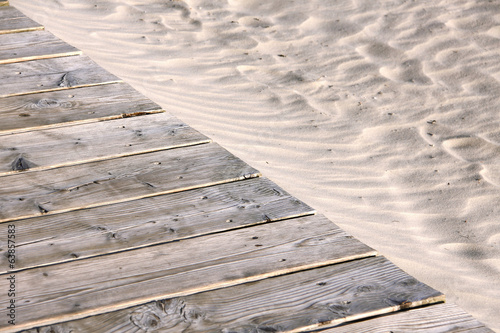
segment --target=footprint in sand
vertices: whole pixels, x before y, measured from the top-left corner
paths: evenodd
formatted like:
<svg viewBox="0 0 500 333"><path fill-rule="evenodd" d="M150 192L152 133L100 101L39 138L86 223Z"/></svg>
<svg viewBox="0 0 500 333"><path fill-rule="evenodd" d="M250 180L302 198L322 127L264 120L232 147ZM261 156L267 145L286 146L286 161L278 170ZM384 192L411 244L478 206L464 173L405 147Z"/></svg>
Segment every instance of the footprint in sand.
<svg viewBox="0 0 500 333"><path fill-rule="evenodd" d="M448 139L443 142L443 147L452 155L459 159L470 162L491 163L497 161L500 155L500 146L478 137L468 136L458 137Z"/></svg>
<svg viewBox="0 0 500 333"><path fill-rule="evenodd" d="M397 65L393 66L380 67L380 73L387 78L397 82L407 82L422 85L428 85L433 82L423 73L422 65L420 61L416 60L407 60Z"/></svg>
<svg viewBox="0 0 500 333"><path fill-rule="evenodd" d="M444 140L442 144L445 150L451 155L463 161L474 163L480 163L483 167L481 174L486 181L496 186L500 186L500 166L498 166L500 159L500 145L487 141L479 137L467 136L457 137Z"/></svg>
<svg viewBox="0 0 500 333"><path fill-rule="evenodd" d="M416 84L427 85L433 83L423 72L422 64L419 60L406 58L403 52L388 45L383 43L371 43L357 49L358 52L373 63L380 65L379 73L389 79L396 82L407 82Z"/></svg>

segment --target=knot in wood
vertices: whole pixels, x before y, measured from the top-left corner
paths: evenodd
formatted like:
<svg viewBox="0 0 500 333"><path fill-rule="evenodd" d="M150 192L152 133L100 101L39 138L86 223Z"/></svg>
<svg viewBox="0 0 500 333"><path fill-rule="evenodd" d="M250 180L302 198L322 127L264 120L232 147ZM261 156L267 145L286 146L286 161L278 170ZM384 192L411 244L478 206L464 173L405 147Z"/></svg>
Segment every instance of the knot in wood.
<svg viewBox="0 0 500 333"><path fill-rule="evenodd" d="M22 156L18 156L11 165L12 170L15 171L24 171L30 169L30 168L35 165L26 159L21 155Z"/></svg>
<svg viewBox="0 0 500 333"><path fill-rule="evenodd" d="M156 305L156 303L149 303L139 308L133 312L130 316L130 321L137 327L141 329L146 332L154 331L164 326L162 322L165 316L161 308Z"/></svg>

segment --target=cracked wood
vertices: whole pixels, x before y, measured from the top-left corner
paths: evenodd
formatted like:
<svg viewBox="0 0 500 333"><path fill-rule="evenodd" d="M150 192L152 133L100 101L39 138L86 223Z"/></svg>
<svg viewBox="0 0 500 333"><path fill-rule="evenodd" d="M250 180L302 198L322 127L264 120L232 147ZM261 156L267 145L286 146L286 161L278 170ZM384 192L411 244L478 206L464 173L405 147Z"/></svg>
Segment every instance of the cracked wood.
<svg viewBox="0 0 500 333"><path fill-rule="evenodd" d="M0 176L18 171L23 171L31 169L45 169L137 154L169 149L211 142L208 138L167 113L152 114L147 117L135 117L88 124L83 124L9 135L0 137Z"/></svg>
<svg viewBox="0 0 500 333"><path fill-rule="evenodd" d="M160 245L44 267L25 270L16 273L16 283L20 291L16 301L17 307L16 330L79 318L129 307L157 299L177 297L263 279L270 277L374 255L375 251L354 239L321 215L300 218L271 223ZM0 300L0 316L6 317L8 299ZM6 275L0 275L0 289L8 290ZM8 324L3 320L0 328L7 329ZM394 302L400 302L399 298L394 295ZM373 273L380 272L380 266Z"/></svg>
<svg viewBox="0 0 500 333"><path fill-rule="evenodd" d="M38 31L21 32L13 34L0 34L0 64L5 64L38 59L44 59L67 56L80 55L82 52L74 47L64 42L50 33L44 30Z"/></svg>
<svg viewBox="0 0 500 333"><path fill-rule="evenodd" d="M19 232L16 236L16 270L66 261L167 242L289 218L313 214L314 210L291 196L267 179L257 178L248 180L166 195L101 207L11 222ZM7 256L0 256L0 266L4 269L8 267ZM7 251L7 244L0 238L0 254ZM0 227L7 235L7 224L3 223Z"/></svg>
<svg viewBox="0 0 500 333"><path fill-rule="evenodd" d="M43 30L44 28L42 25L32 20L13 7L7 6L2 6L0 3L0 34L14 33L30 31L39 30Z"/></svg>
<svg viewBox="0 0 500 333"><path fill-rule="evenodd" d="M54 91L20 96L16 96L3 98L0 107L0 116L2 120L0 124L0 135L22 132L86 122L95 122L101 120L114 119L138 115L163 112L160 106L140 94L126 83L116 83L107 85L80 88L69 91Z"/></svg>
<svg viewBox="0 0 500 333"><path fill-rule="evenodd" d="M2 183L0 190L0 222L4 222L24 218L94 207L208 186L259 176L259 172L216 144L210 143L200 145L137 155L47 170L19 172L1 177Z"/></svg>
<svg viewBox="0 0 500 333"><path fill-rule="evenodd" d="M83 55L79 56L36 60L10 64L5 64L0 67L0 75L3 79L0 97L4 97L29 94L57 90L64 90L90 86L122 82L119 78L108 72L103 69L86 56Z"/></svg>

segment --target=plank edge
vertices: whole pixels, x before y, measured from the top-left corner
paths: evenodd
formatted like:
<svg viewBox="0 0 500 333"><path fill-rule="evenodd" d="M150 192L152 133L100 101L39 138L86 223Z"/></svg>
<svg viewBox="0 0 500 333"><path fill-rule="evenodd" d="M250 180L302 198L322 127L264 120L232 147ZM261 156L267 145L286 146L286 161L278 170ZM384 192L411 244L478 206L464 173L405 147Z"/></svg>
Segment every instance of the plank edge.
<svg viewBox="0 0 500 333"><path fill-rule="evenodd" d="M82 55L83 53L82 51L78 50L74 51L67 52L51 54L47 55L32 56L16 58L12 58L8 59L0 60L0 64L6 64L22 62L29 61L47 59L62 57L73 56Z"/></svg>
<svg viewBox="0 0 500 333"><path fill-rule="evenodd" d="M6 34L19 33L23 32L40 31L45 29L45 27L43 26L35 26L33 27L23 28L4 30L0 30L0 35Z"/></svg>
<svg viewBox="0 0 500 333"><path fill-rule="evenodd" d="M70 87L65 87L53 88L30 91L16 93L12 93L4 95L0 95L0 98L2 98L20 96L35 94L42 93L58 91L75 89L80 88L92 87L96 86L112 84L120 83L124 83L124 81L120 79L118 80L107 81L96 83L92 83L72 86Z"/></svg>
<svg viewBox="0 0 500 333"><path fill-rule="evenodd" d="M69 162L37 167L32 168L23 170L13 170L4 172L0 172L0 177L21 173L26 173L42 171L59 168L72 166L114 159L157 152L168 150L183 148L205 144L212 143L211 139L208 138L181 144L167 146L151 149L141 150L134 152L111 155L83 160L78 160Z"/></svg>
<svg viewBox="0 0 500 333"><path fill-rule="evenodd" d="M307 326L299 328L289 331L289 333L297 333L323 329L333 328L342 325L347 325L352 322L364 320L368 320L394 313L406 310L420 308L418 307L437 305L435 304L446 303L445 295L441 293L441 295L429 297L423 300L412 302L404 302L401 304L381 309L349 316L330 321Z"/></svg>
<svg viewBox="0 0 500 333"><path fill-rule="evenodd" d="M98 122L113 120L124 118L128 118L140 116L143 116L160 113L165 113L166 111L161 108L139 112L118 114L116 115L104 117L78 120L66 122L31 127L10 129L6 130L0 130L0 137L2 136L14 134L30 132L34 131L50 129L66 127L84 124L88 124Z"/></svg>
<svg viewBox="0 0 500 333"><path fill-rule="evenodd" d="M64 213L83 209L87 209L115 204L152 197L174 193L182 192L190 190L202 188L223 184L254 178L262 177L262 174L259 172L255 172L236 177L218 181L178 188L170 190L158 192L140 196L134 197L130 197L122 199L105 202L90 204L89 205L71 208L55 210L46 213L42 213L35 215L30 215L20 216L12 218L0 219L0 223L5 223L30 218Z"/></svg>

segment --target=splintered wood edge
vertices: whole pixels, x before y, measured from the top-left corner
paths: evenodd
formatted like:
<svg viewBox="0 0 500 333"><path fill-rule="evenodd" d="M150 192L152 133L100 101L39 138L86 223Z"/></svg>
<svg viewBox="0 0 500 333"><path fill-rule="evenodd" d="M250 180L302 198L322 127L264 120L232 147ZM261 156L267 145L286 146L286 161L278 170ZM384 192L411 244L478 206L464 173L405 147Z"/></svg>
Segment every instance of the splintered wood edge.
<svg viewBox="0 0 500 333"><path fill-rule="evenodd" d="M167 146L151 149L140 150L140 151L111 155L83 160L72 161L65 163L53 164L45 166L35 167L24 170L15 170L3 172L0 172L0 177L14 174L34 172L47 170L89 163L101 161L132 156L162 151L188 147L211 143L213 142L210 138L189 142L182 144L178 144Z"/></svg>
<svg viewBox="0 0 500 333"><path fill-rule="evenodd" d="M402 304L377 310L345 317L334 320L303 327L289 331L287 332L292 333L305 332L313 330L333 328L342 324L346 324L355 321L360 320L373 319L380 316L404 310L416 308L426 305L429 305L443 303L446 301L444 293L440 295L431 297L422 300L411 302L403 302Z"/></svg>
<svg viewBox="0 0 500 333"><path fill-rule="evenodd" d="M337 259L289 268L238 279L204 286L178 292L147 297L117 304L108 305L74 314L34 321L23 324L17 324L15 329L8 329L5 332L11 333L29 329L61 323L121 310L159 300L181 297L222 288L225 288L258 281L279 276L341 263L371 257L376 257L378 252L370 249L365 253L342 257ZM323 327L327 328L328 326L319 324L310 327L316 328ZM402 305L390 308L396 311L402 309ZM291 331L289 332L303 332L305 329ZM345 322L345 318L342 318L338 324ZM410 307L404 303L405 309ZM429 299L432 300L440 297L434 297ZM426 302L426 300L414 303ZM354 318L363 316L351 316ZM383 310L379 312L385 313Z"/></svg>
<svg viewBox="0 0 500 333"><path fill-rule="evenodd" d="M59 214L83 209L87 209L115 204L152 197L174 193L186 191L201 188L223 184L254 178L260 177L263 175L259 172L246 174L238 177L208 183L195 185L168 190L140 196L132 197L104 202L97 203L83 206L64 209L55 210L42 214L45 216L55 214ZM39 216L41 215L26 215L24 216L20 216L13 218L9 218L0 220L0 223L5 223Z"/></svg>
<svg viewBox="0 0 500 333"><path fill-rule="evenodd" d="M86 119L72 121L60 123L23 128L4 130L0 130L0 136L34 131L72 126L76 125L93 123L118 119L125 118L150 115L150 114L165 113L166 111L162 109L158 109L156 110L152 110L130 113L113 115L113 116L102 117L98 118ZM120 81L116 83L121 83Z"/></svg>
<svg viewBox="0 0 500 333"><path fill-rule="evenodd" d="M82 51L78 50L76 51L66 52L62 53L50 54L46 55L30 56L18 58L15 58L0 60L0 64L7 64L21 62L36 60L47 59L61 57L71 56L82 55L83 53Z"/></svg>
<svg viewBox="0 0 500 333"><path fill-rule="evenodd" d="M46 28L43 26L35 26L33 27L23 28L4 30L0 30L0 35L3 34L18 33L23 32L38 31L43 30ZM1 3L0 6L2 6ZM5 6L4 4L3 6Z"/></svg>
<svg viewBox="0 0 500 333"><path fill-rule="evenodd" d="M438 330L441 332L453 332L457 331L464 332L469 331L477 333L492 333L494 332L482 323L452 303L440 303L424 307L418 307L408 311L368 318L327 329L320 331L325 333L346 332L365 332L374 328L377 328L379 332L384 331L397 331L402 330L405 332L415 331L422 332L434 332Z"/></svg>
<svg viewBox="0 0 500 333"><path fill-rule="evenodd" d="M12 93L4 95L0 95L0 98L9 97L21 96L41 93L57 91L65 90L69 90L79 88L91 87L110 84L120 83L124 83L124 81L120 79L119 80L115 80L96 83L93 83L77 85L69 87L62 87L56 88L42 89L34 91L21 92L17 93Z"/></svg>

